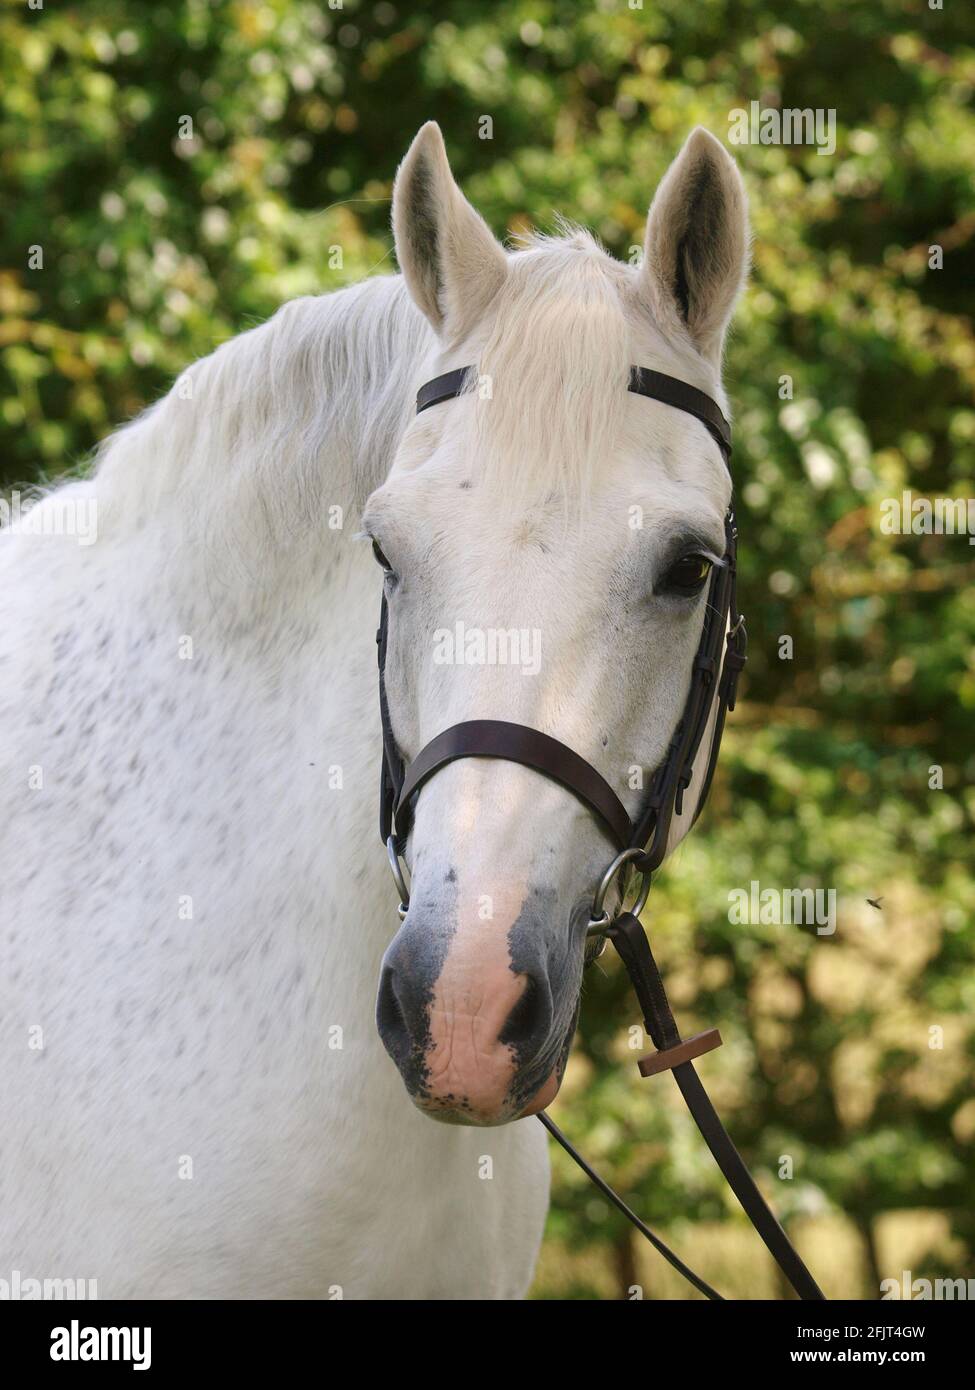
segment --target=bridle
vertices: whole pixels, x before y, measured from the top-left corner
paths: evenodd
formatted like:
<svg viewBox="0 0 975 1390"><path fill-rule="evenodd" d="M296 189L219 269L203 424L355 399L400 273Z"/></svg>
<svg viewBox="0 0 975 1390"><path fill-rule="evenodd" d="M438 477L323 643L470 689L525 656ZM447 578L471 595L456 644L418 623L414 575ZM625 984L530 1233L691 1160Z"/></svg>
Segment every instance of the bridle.
<svg viewBox="0 0 975 1390"><path fill-rule="evenodd" d="M710 576L704 621L685 706L662 763L655 770L645 802L632 820L613 788L591 764L562 742L531 727L499 720L470 720L450 726L427 743L408 766L402 758L392 729L385 687L388 607L384 593L377 637L383 749L379 828L400 898L399 917L408 911L409 891L401 861L412 825L416 798L427 781L452 761L473 756L519 762L558 783L588 807L618 850L596 887L586 935L612 940L627 970L656 1051L637 1063L643 1077L671 1069L694 1119L727 1181L799 1298L825 1298L760 1193L717 1114L693 1066L693 1060L721 1045L720 1033L714 1028L682 1040L639 916L647 902L652 876L664 859L673 818L682 814L683 802L709 722L715 720L693 820L699 816L711 786L727 712L734 709L738 678L746 660L746 623L737 606L736 582L737 527L732 503L725 516L725 554ZM631 366L628 390L692 415L709 431L730 471L731 429L713 398L682 380L653 370ZM711 1300L722 1297L678 1259L588 1165L544 1111L539 1120L600 1189L674 1267ZM417 391L417 413L474 389L477 370L465 366L431 380ZM642 876L633 907L622 910L633 870ZM620 906L614 914L605 907L606 895L618 880Z"/></svg>

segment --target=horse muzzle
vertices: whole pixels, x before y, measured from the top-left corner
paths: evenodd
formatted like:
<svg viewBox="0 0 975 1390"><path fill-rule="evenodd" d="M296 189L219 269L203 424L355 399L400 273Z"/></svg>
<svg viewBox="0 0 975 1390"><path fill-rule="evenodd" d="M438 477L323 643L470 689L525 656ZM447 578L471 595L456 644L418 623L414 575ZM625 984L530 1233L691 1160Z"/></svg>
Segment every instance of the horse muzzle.
<svg viewBox="0 0 975 1390"><path fill-rule="evenodd" d="M377 1004L377 1025L383 1044L396 1064L414 1103L428 1115L446 1122L485 1125L501 1124L542 1108L556 1096L572 1032L582 968L581 950L546 951L543 912L518 904L490 923L460 919L442 905L427 907L416 894L408 915L384 958Z"/></svg>

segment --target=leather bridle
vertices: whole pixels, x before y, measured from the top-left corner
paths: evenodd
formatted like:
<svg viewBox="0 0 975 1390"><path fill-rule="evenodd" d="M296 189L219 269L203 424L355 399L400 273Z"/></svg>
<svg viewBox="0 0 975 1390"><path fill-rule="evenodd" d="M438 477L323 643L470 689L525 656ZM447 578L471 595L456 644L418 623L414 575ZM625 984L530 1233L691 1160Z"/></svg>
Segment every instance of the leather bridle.
<svg viewBox="0 0 975 1390"><path fill-rule="evenodd" d="M710 576L704 621L685 706L666 753L652 777L645 802L632 820L614 789L590 763L559 740L534 728L499 720L470 720L453 725L428 742L408 766L402 758L393 732L385 689L388 607L384 593L377 637L383 749L380 806L380 831L400 897L400 918L408 911L409 893L401 862L412 825L417 796L430 778L456 759L476 757L517 761L561 785L589 808L618 851L595 890L587 934L612 940L627 970L643 1012L646 1028L657 1050L637 1064L644 1077L671 1069L691 1112L722 1171L761 1237L801 1299L824 1297L760 1193L711 1104L691 1062L722 1043L716 1028L682 1040L639 916L646 902L652 875L665 858L673 817L680 816L704 737L713 715L713 730L694 815L699 816L711 786L727 712L734 709L738 678L746 660L746 624L736 604L737 527L732 503L725 516L725 554ZM631 366L628 390L692 415L709 431L730 471L731 428L714 399L687 383L659 372ZM544 1111L538 1118L602 1191L678 1271L711 1300L721 1296L681 1262L591 1169ZM474 389L477 370L465 366L433 379L417 391L417 413ZM630 911L623 910L629 872L634 869L643 877L637 898ZM612 915L604 906L606 894L618 879L620 908Z"/></svg>

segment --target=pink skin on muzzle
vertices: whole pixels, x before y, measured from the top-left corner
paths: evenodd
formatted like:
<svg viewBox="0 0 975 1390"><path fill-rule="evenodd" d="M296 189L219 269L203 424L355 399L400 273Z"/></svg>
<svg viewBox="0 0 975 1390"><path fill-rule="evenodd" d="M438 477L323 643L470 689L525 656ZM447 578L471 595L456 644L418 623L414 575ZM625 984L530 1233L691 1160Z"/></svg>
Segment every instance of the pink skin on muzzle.
<svg viewBox="0 0 975 1390"><path fill-rule="evenodd" d="M439 976L434 985L429 1010L423 1094L417 1099L420 1107L441 1118L454 1111L457 1119L478 1124L495 1124L535 1113L550 1103L558 1092L561 1079L554 1068L526 1105L516 1106L511 1099L519 1065L518 1048L503 1038L510 1029L510 1021L530 984L528 977L513 970L508 939L508 917L513 921L522 905L524 895L511 888L503 895L512 901L495 900L492 920L480 921L475 912L465 912L453 936Z"/></svg>

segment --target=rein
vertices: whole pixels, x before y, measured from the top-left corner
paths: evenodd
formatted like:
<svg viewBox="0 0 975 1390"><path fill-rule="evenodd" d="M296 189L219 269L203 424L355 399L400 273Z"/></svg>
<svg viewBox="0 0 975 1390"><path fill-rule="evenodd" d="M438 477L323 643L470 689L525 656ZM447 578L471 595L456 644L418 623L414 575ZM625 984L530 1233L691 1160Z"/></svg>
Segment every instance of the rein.
<svg viewBox="0 0 975 1390"><path fill-rule="evenodd" d="M637 1062L642 1077L671 1070L691 1114L727 1182L796 1294L807 1301L825 1298L761 1194L715 1110L693 1066L693 1060L722 1045L716 1028L682 1039L639 915L647 902L652 876L664 859L673 817L679 815L712 712L714 725L694 818L699 816L711 786L727 712L734 709L738 678L746 660L747 635L736 592L737 528L732 504L725 515L725 556L712 570L703 627L685 706L665 756L653 775L645 803L632 820L613 788L589 762L559 740L527 726L496 720L465 720L437 734L408 766L398 751L384 686L389 610L384 593L377 637L383 749L380 802L380 830L399 895L401 920L408 911L409 892L401 861L412 825L416 799L424 784L446 765L459 758L482 757L518 762L557 782L590 809L618 851L595 889L587 936L611 940L626 968L655 1051ZM633 366L627 389L692 415L711 433L730 472L731 428L714 399L688 383L654 370ZM723 1297L685 1265L590 1167L546 1113L540 1112L538 1119L602 1192L677 1271L710 1300ZM429 381L417 393L417 413L472 390L477 377L474 367L462 367ZM642 877L633 907L622 910L633 870ZM613 914L604 906L606 894L618 883L620 908Z"/></svg>

